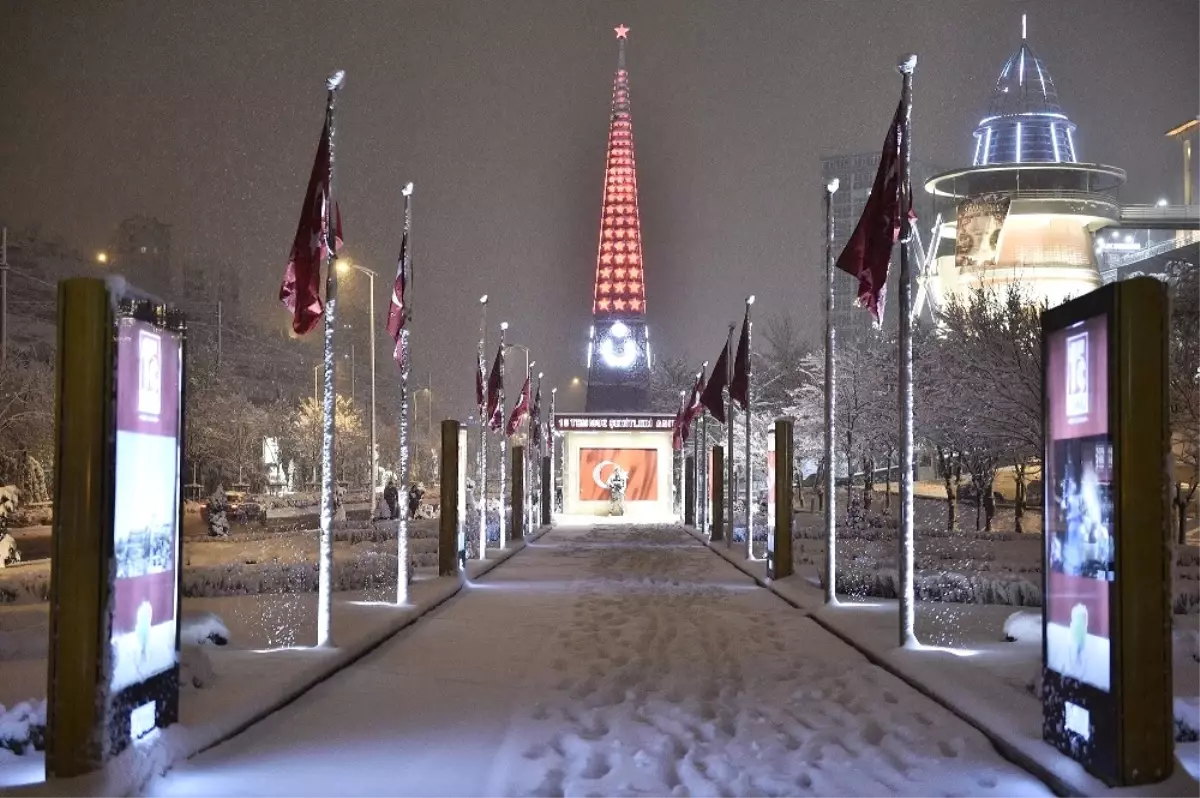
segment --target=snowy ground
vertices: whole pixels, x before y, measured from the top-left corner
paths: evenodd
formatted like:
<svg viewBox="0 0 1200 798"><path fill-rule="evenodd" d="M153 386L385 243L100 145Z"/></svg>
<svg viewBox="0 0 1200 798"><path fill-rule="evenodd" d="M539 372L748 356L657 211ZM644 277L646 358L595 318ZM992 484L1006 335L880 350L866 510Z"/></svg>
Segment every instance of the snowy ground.
<svg viewBox="0 0 1200 798"><path fill-rule="evenodd" d="M247 595L184 599L185 620L183 664L185 686L180 699L181 722L126 750L100 774L44 783L44 754L35 750L16 755L0 749L0 795L9 787L45 795L130 795L172 762L216 743L327 677L458 591L463 583L458 576L441 577L419 572L404 606L394 604L394 590L385 596L376 591L335 593L332 608L333 648L293 648L280 645L312 643L315 639L315 594ZM46 605L28 604L0 608L0 702L11 709L6 713L0 708L0 739L16 725L20 702L34 703L46 693ZM522 548L519 542L502 551L489 552L488 562L471 561L468 572L476 578ZM208 632L193 634L190 630L219 628L229 633L227 646L205 645L203 654L188 644ZM187 677L201 675L201 684Z"/></svg>
<svg viewBox="0 0 1200 798"><path fill-rule="evenodd" d="M1002 759L976 730L885 672L708 551L677 527L623 527L559 528L380 649L240 735L184 764L150 786L151 795L618 795L850 795L1049 795L1042 784Z"/></svg>
<svg viewBox="0 0 1200 798"><path fill-rule="evenodd" d="M817 580L799 574L771 582L769 587L893 669L960 712L1058 780L1070 794L1116 794L1042 741L1042 708L1038 693L1042 664L1041 610L998 605L923 601L916 602L916 634L922 645L916 650L897 649L898 617L896 600L861 597L839 593L839 606L825 606ZM1175 717L1193 732L1176 742L1177 768L1169 781L1130 790L1125 794L1162 795L1197 794L1200 771L1200 744L1195 741L1194 732L1200 725L1200 646L1195 615L1174 615L1173 675ZM718 542L712 549L761 581L766 577L762 561L746 563L738 549L729 550Z"/></svg>

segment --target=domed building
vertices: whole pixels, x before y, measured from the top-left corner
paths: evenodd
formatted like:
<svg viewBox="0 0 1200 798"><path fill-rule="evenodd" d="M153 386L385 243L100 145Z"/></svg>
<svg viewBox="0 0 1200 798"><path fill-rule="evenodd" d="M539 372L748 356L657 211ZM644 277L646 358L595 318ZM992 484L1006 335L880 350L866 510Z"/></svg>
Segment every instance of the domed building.
<svg viewBox="0 0 1200 798"><path fill-rule="evenodd" d="M972 165L929 178L924 187L941 203L953 203L955 214L941 226L936 257L922 279L935 307L965 293L975 286L1002 286L1017 280L1034 298L1053 306L1097 288L1101 283L1092 234L1099 228L1120 223L1121 209L1114 192L1125 180L1124 169L1080 161L1075 126L1059 103L1057 88L1043 60L1035 55L1025 39L1003 65L988 107L972 136Z"/></svg>

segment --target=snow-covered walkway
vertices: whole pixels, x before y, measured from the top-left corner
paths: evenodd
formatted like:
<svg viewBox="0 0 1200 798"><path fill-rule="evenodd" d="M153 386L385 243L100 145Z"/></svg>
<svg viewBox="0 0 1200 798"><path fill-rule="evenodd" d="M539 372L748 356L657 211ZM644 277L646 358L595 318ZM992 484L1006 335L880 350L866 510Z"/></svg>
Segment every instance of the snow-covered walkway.
<svg viewBox="0 0 1200 798"><path fill-rule="evenodd" d="M700 545L677 526L558 528L383 647L234 739L200 755L150 785L150 794L164 796L281 795L1049 795L1044 785L1001 758L978 732L863 657Z"/></svg>

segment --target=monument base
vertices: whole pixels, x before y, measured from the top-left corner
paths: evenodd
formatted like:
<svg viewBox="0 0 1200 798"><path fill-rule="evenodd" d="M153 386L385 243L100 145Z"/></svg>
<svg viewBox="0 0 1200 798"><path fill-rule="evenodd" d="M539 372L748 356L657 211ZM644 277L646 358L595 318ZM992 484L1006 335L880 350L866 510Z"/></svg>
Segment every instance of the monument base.
<svg viewBox="0 0 1200 798"><path fill-rule="evenodd" d="M564 414L556 417L556 427L563 435L563 515L591 518L610 517L615 521L640 523L675 521L672 434L673 416L656 414ZM625 473L626 481L623 516L611 516L609 480L617 467Z"/></svg>

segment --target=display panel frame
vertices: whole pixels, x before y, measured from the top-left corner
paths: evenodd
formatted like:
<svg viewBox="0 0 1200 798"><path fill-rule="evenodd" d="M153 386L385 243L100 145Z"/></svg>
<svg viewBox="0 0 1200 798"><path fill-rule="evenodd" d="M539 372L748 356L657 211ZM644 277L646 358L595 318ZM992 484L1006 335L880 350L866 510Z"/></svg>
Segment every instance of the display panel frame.
<svg viewBox="0 0 1200 798"><path fill-rule="evenodd" d="M1167 399L1167 343L1168 307L1165 284L1155 278L1141 277L1110 284L1042 313L1044 505L1043 524L1043 666L1042 670L1043 738L1110 785L1128 786L1158 781L1170 775L1174 761L1171 641L1171 555L1168 496L1170 444ZM1105 401L1106 436L1110 443L1111 547L1112 579L1108 583L1108 690L1050 667L1048 630L1056 598L1051 554L1054 512L1054 413L1079 416L1091 406L1082 400L1069 414L1065 397L1056 405L1052 377L1066 362L1051 356L1055 342L1087 320L1103 317L1107 377L1105 390L1094 398ZM1099 432L1089 427L1076 440Z"/></svg>

